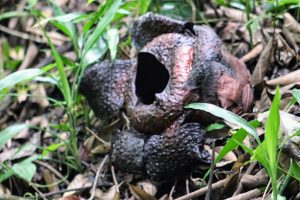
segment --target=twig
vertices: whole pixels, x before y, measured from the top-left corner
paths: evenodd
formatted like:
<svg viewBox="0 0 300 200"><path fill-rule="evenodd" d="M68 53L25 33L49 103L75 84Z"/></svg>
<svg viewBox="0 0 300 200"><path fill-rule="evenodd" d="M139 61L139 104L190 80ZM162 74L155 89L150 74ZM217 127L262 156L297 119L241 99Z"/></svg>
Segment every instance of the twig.
<svg viewBox="0 0 300 200"><path fill-rule="evenodd" d="M76 188L64 189L63 189L59 191L56 191L42 194L46 197L51 196L58 194L61 194L66 192L77 191L81 191L83 190L92 188L92 185L88 185L90 186L85 186ZM111 184L98 184L97 186L111 187L113 185Z"/></svg>
<svg viewBox="0 0 300 200"><path fill-rule="evenodd" d="M174 183L174 185L173 185L169 194L168 200L169 198L169 200L173 199L172 196L175 190L175 188L177 183L177 179Z"/></svg>
<svg viewBox="0 0 300 200"><path fill-rule="evenodd" d="M208 191L208 186L205 187L188 194L183 196L176 199L174 200L188 200L193 198L198 197L204 194ZM213 184L212 185L212 190L213 190L223 187L227 180L228 179L224 179L222 180L221 180Z"/></svg>
<svg viewBox="0 0 300 200"><path fill-rule="evenodd" d="M97 185L99 176L102 169L108 158L108 155L106 155L102 161L100 165L96 174L96 175L92 189L92 193L89 199L89 200L93 200L94 198Z"/></svg>
<svg viewBox="0 0 300 200"><path fill-rule="evenodd" d="M109 143L105 141L97 135L97 134L87 127L85 127L88 132L90 133L98 140L102 143L108 145L109 145Z"/></svg>
<svg viewBox="0 0 300 200"><path fill-rule="evenodd" d="M255 198L259 196L262 192L258 189L254 189L254 190L249 191L245 193L240 194L236 196L229 198L225 199L228 200L246 200Z"/></svg>
<svg viewBox="0 0 300 200"><path fill-rule="evenodd" d="M187 177L186 182L186 192L187 194L190 193L189 186L189 179Z"/></svg>
<svg viewBox="0 0 300 200"><path fill-rule="evenodd" d="M17 37L27 40L29 40L39 43L45 43L43 44L47 43L47 41L37 36L29 35L31 34L21 32L14 30L8 28L2 25L0 25L0 31L2 31L6 33L14 36ZM54 39L53 43L56 45L61 45L61 43L57 43Z"/></svg>
<svg viewBox="0 0 300 200"><path fill-rule="evenodd" d="M116 186L118 186L119 185L115 174L114 166L112 164L111 167L111 171L113 179L113 181L115 185ZM116 191L119 193L119 189L120 188L116 187Z"/></svg>
<svg viewBox="0 0 300 200"><path fill-rule="evenodd" d="M47 168L49 170L59 178L62 179L63 182L67 185L71 184L70 183L63 175L50 165L49 164L42 161L37 160L33 161L43 167Z"/></svg>
<svg viewBox="0 0 300 200"><path fill-rule="evenodd" d="M42 199L47 200L48 200L44 194L36 187L33 185L31 185L33 189L37 192Z"/></svg>
<svg viewBox="0 0 300 200"><path fill-rule="evenodd" d="M212 159L210 170L210 174L208 184L208 191L205 197L205 200L210 200L211 193L212 189L213 173L214 168L215 164L214 165L215 155L215 140L213 140L212 149L212 157L211 161Z"/></svg>
<svg viewBox="0 0 300 200"><path fill-rule="evenodd" d="M252 163L251 164L243 175L244 176L246 174L250 174L256 165L257 163L256 161ZM238 187L234 193L233 196L235 196L239 194L242 190L243 186L241 180L238 185Z"/></svg>

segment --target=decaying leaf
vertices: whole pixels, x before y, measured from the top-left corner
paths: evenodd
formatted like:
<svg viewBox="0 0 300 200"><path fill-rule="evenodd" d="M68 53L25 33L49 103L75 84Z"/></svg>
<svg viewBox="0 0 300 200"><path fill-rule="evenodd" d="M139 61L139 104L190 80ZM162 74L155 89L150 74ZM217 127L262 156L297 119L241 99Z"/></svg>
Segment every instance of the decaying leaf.
<svg viewBox="0 0 300 200"><path fill-rule="evenodd" d="M265 75L266 75L267 71L272 64L272 62L274 54L274 47L277 45L273 42L276 41L271 38L268 42L264 48L264 49L261 54L253 72L251 76L251 84L254 86L258 84L263 80Z"/></svg>
<svg viewBox="0 0 300 200"><path fill-rule="evenodd" d="M94 154L102 154L100 155L106 154L111 151L111 144L110 142L108 143L98 145L93 149L92 149L91 153Z"/></svg>
<svg viewBox="0 0 300 200"><path fill-rule="evenodd" d="M110 190L108 190L102 194L102 196L98 199L101 200L119 200L120 198L120 196L117 190L117 186L113 186L108 189Z"/></svg>
<svg viewBox="0 0 300 200"><path fill-rule="evenodd" d="M283 76L281 76L277 78L267 81L266 84L270 86L274 86L279 85L284 86L289 84L298 83L300 82L300 70L296 70L296 71L291 72Z"/></svg>
<svg viewBox="0 0 300 200"><path fill-rule="evenodd" d="M68 189L76 188L80 188L90 186L92 186L92 182L89 179L88 174L79 174L77 175L76 175L67 188ZM71 195L72 195L77 191L69 191L71 192L66 192L62 195L65 197Z"/></svg>
<svg viewBox="0 0 300 200"><path fill-rule="evenodd" d="M133 196L139 200L158 200L153 196L151 195L146 192L141 188L130 184L128 184L129 186L129 188Z"/></svg>

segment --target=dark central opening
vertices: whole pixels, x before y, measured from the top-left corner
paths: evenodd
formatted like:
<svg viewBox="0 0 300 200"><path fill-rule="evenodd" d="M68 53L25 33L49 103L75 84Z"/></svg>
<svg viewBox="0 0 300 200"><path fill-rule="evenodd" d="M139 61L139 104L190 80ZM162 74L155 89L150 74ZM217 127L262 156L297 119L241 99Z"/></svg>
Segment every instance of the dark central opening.
<svg viewBox="0 0 300 200"><path fill-rule="evenodd" d="M140 52L138 55L138 59L136 79L135 81L136 89L136 94L140 99L141 102L148 105L153 103L155 100L155 94L163 91L167 85L169 79L169 75L168 71L163 64L159 62L153 54L145 52Z"/></svg>

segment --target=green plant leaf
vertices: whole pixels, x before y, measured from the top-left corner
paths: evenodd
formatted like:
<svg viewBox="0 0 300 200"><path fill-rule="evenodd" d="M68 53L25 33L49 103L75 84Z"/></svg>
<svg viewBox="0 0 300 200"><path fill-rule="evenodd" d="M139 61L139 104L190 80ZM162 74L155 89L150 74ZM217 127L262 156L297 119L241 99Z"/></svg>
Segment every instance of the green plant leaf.
<svg viewBox="0 0 300 200"><path fill-rule="evenodd" d="M150 3L151 5L151 0L139 0L140 8L139 12L141 15L146 13L148 10Z"/></svg>
<svg viewBox="0 0 300 200"><path fill-rule="evenodd" d="M111 60L114 60L116 57L119 40L119 37L118 30L114 28L112 28L107 31L107 38L106 36L107 40L109 49L110 50Z"/></svg>
<svg viewBox="0 0 300 200"><path fill-rule="evenodd" d="M245 130L250 134L260 143L261 143L257 133L255 129L245 120L239 116L229 111L212 104L206 103L193 103L186 106L184 107L193 109L202 110L210 113L227 121L234 124L239 126Z"/></svg>
<svg viewBox="0 0 300 200"><path fill-rule="evenodd" d="M64 145L64 143L55 143L53 144L48 146L43 150L41 155L43 156L41 157L47 156L50 152L54 152L56 150L60 147Z"/></svg>
<svg viewBox="0 0 300 200"><path fill-rule="evenodd" d="M115 0L110 6L104 15L99 21L95 29L86 42L84 47L83 56L91 49L98 40L99 38L103 33L103 32L108 25L110 24L114 17L122 2L122 0ZM107 3L109 3L108 1Z"/></svg>
<svg viewBox="0 0 300 200"><path fill-rule="evenodd" d="M8 88L14 86L14 85L29 79L31 79L44 73L44 71L40 69L27 69L23 70L12 73L0 80L0 91L6 88Z"/></svg>
<svg viewBox="0 0 300 200"><path fill-rule="evenodd" d="M293 96L297 101L300 105L300 89L293 89L292 94Z"/></svg>
<svg viewBox="0 0 300 200"><path fill-rule="evenodd" d="M222 160L224 156L228 154L230 152L238 147L237 141L241 143L242 143L244 139L245 139L248 134L245 130L241 128L228 140L226 144L219 153L215 160L215 164L216 163ZM252 120L254 121L250 121L249 123L253 128L257 128L260 124L260 122L256 120Z"/></svg>
<svg viewBox="0 0 300 200"><path fill-rule="evenodd" d="M209 132L214 130L218 130L223 128L226 126L224 124L218 123L212 123L214 124L210 124L210 125L206 127L206 131Z"/></svg>
<svg viewBox="0 0 300 200"><path fill-rule="evenodd" d="M107 52L108 48L107 44L106 44L102 38L99 38L99 41L95 43L95 44L92 49L89 50L83 58L83 68L87 67L87 66L96 62L97 61Z"/></svg>
<svg viewBox="0 0 300 200"><path fill-rule="evenodd" d="M0 132L0 150L1 150L7 141L11 139L16 135L22 130L28 127L26 124L15 124L6 128Z"/></svg>
<svg viewBox="0 0 300 200"><path fill-rule="evenodd" d="M291 168L291 172L292 176L298 180L299 182L300 180L300 166L293 160L292 159Z"/></svg>
<svg viewBox="0 0 300 200"><path fill-rule="evenodd" d="M21 17L28 16L29 14L28 12L20 11L9 11L11 12L7 12L0 14L0 21L4 19L10 18L13 17Z"/></svg>
<svg viewBox="0 0 300 200"><path fill-rule="evenodd" d="M265 139L266 145L266 149L268 156L271 170L274 170L274 177L277 170L277 147L279 138L280 120L279 108L280 104L280 94L279 87L276 88L276 93L271 106L269 116L266 123Z"/></svg>
<svg viewBox="0 0 300 200"><path fill-rule="evenodd" d="M24 160L24 161L17 163L12 166L12 169L16 175L25 180L30 183L33 177L36 172L36 165L30 161Z"/></svg>

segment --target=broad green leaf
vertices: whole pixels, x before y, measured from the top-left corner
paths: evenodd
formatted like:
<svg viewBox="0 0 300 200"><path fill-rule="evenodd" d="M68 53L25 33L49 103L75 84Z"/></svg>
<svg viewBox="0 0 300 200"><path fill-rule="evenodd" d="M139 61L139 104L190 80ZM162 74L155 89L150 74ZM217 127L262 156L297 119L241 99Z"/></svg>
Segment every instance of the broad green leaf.
<svg viewBox="0 0 300 200"><path fill-rule="evenodd" d="M297 101L300 105L300 89L293 89L292 94L293 96Z"/></svg>
<svg viewBox="0 0 300 200"><path fill-rule="evenodd" d="M12 169L9 169L6 165L2 164L1 166L0 173L0 183L1 183L10 177L13 176L14 173Z"/></svg>
<svg viewBox="0 0 300 200"><path fill-rule="evenodd" d="M16 175L25 180L30 183L33 177L36 172L36 165L30 161L24 160L24 161L17 163L12 166L12 169Z"/></svg>
<svg viewBox="0 0 300 200"><path fill-rule="evenodd" d="M274 176L277 174L277 147L279 139L280 119L279 109L280 103L280 94L279 87L276 88L276 93L271 106L269 116L266 123L265 134L266 149L270 163L269 164Z"/></svg>
<svg viewBox="0 0 300 200"><path fill-rule="evenodd" d="M245 130L250 134L260 143L260 140L256 131L248 122L239 116L229 111L212 104L206 103L193 103L186 106L184 107L193 109L202 110L210 113L227 121L234 124L239 126Z"/></svg>
<svg viewBox="0 0 300 200"><path fill-rule="evenodd" d="M12 73L5 77L0 80L0 91L6 88L8 88L14 86L14 85L29 79L31 79L44 73L44 71L40 69L35 69L35 68L33 69L27 69L19 71Z"/></svg>
<svg viewBox="0 0 300 200"><path fill-rule="evenodd" d="M107 39L109 50L110 50L111 60L114 60L116 56L117 52L118 45L119 41L119 37L118 30L114 28L107 30Z"/></svg>
<svg viewBox="0 0 300 200"><path fill-rule="evenodd" d="M0 150L1 150L7 141L11 139L16 135L22 130L28 127L26 124L17 124L10 126L6 128L0 132Z"/></svg>
<svg viewBox="0 0 300 200"><path fill-rule="evenodd" d="M139 0L140 8L139 14L140 13L141 14L145 14L146 13L148 9L150 4L151 4L151 0Z"/></svg>
<svg viewBox="0 0 300 200"><path fill-rule="evenodd" d="M115 0L108 9L104 15L99 21L95 29L86 42L84 47L83 56L92 48L99 38L103 33L104 29L110 24L114 17L121 4L122 0Z"/></svg>
<svg viewBox="0 0 300 200"><path fill-rule="evenodd" d="M83 68L85 68L87 66L96 62L106 53L108 49L107 45L102 38L99 38L99 41L96 43L95 44L92 49L89 50L83 58Z"/></svg>

